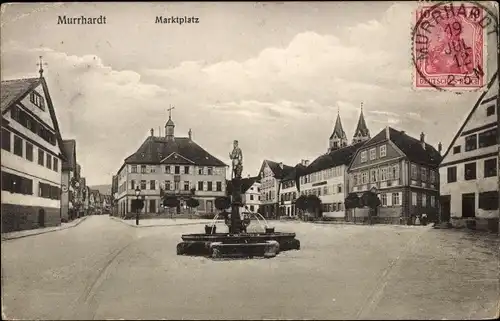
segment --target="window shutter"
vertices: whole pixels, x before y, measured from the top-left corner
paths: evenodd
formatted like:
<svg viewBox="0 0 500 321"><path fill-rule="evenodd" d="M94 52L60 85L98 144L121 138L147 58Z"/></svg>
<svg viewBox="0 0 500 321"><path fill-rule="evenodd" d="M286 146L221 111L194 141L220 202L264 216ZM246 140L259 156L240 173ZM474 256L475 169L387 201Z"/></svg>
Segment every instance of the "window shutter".
<svg viewBox="0 0 500 321"><path fill-rule="evenodd" d="M387 206L392 206L393 193L389 193L391 194L386 194L387 196Z"/></svg>
<svg viewBox="0 0 500 321"><path fill-rule="evenodd" d="M402 205L402 192L397 193L399 194L399 204L397 205Z"/></svg>

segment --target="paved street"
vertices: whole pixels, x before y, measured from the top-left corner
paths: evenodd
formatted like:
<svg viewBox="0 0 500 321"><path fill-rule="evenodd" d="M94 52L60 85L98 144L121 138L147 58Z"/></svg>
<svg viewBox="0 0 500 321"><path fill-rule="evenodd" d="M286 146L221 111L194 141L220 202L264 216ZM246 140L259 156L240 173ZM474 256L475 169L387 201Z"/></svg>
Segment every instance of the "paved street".
<svg viewBox="0 0 500 321"><path fill-rule="evenodd" d="M426 227L321 225L291 222L272 222L278 231L295 231L302 244L302 250L285 252L272 259L213 261L209 259L176 256L175 248L182 234L202 232L204 225L193 225L134 228L105 216L89 217L77 226L66 230L2 242L2 302L6 316L11 319L224 319L416 319L468 319L494 317L499 299L498 268L498 238L489 234L473 234L465 231L437 230Z"/></svg>

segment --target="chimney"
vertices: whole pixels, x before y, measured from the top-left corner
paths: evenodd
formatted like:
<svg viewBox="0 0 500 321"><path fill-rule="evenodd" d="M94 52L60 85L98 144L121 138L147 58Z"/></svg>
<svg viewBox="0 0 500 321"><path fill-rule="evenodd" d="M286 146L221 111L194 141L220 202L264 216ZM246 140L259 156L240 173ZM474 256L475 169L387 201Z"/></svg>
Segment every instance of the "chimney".
<svg viewBox="0 0 500 321"><path fill-rule="evenodd" d="M153 135L154 137L154 130L152 127L150 131L152 137Z"/></svg>
<svg viewBox="0 0 500 321"><path fill-rule="evenodd" d="M282 170L283 168L283 163L281 162L280 161L279 166Z"/></svg>
<svg viewBox="0 0 500 321"><path fill-rule="evenodd" d="M305 159L303 159L302 158L301 163L303 166L308 166L309 165L309 161Z"/></svg>
<svg viewBox="0 0 500 321"><path fill-rule="evenodd" d="M386 139L390 139L389 127L387 126L386 125L385 131ZM402 133L404 133L403 131Z"/></svg>
<svg viewBox="0 0 500 321"><path fill-rule="evenodd" d="M440 155L442 151L442 144L440 141L438 144L438 151Z"/></svg>
<svg viewBox="0 0 500 321"><path fill-rule="evenodd" d="M405 131L403 130L399 132L402 134L405 135Z"/></svg>
<svg viewBox="0 0 500 321"><path fill-rule="evenodd" d="M425 134L422 132L420 135L420 141L423 149L427 148L426 147L425 142Z"/></svg>
<svg viewBox="0 0 500 321"><path fill-rule="evenodd" d="M190 128L188 132L189 140L192 140L192 131Z"/></svg>

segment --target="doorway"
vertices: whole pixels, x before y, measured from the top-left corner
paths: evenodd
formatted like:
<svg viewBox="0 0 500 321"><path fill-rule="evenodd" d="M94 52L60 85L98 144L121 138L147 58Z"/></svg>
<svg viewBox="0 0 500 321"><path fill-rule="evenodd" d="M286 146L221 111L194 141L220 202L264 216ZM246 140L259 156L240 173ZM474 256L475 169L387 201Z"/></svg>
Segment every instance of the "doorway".
<svg viewBox="0 0 500 321"><path fill-rule="evenodd" d="M468 218L475 217L475 193L465 193L467 194L462 194L462 217L464 218Z"/></svg>
<svg viewBox="0 0 500 321"><path fill-rule="evenodd" d="M38 223L39 227L45 227L45 211L44 209L40 209L38 213Z"/></svg>
<svg viewBox="0 0 500 321"><path fill-rule="evenodd" d="M444 195L440 197L441 211L440 221L443 222L449 222L451 218L451 196L449 195Z"/></svg>

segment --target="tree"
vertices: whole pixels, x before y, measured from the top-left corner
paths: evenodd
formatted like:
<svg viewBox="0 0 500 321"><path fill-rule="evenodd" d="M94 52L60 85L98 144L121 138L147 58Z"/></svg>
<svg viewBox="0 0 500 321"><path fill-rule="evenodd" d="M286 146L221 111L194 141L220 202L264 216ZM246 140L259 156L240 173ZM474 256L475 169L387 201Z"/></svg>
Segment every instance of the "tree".
<svg viewBox="0 0 500 321"><path fill-rule="evenodd" d="M165 196L163 200L163 205L170 208L177 207L180 205L180 202L178 198L174 196Z"/></svg>
<svg viewBox="0 0 500 321"><path fill-rule="evenodd" d="M225 196L220 196L222 197L217 197L214 202L215 208L220 211L222 211L229 208L231 206L231 202L229 197Z"/></svg>
<svg viewBox="0 0 500 321"><path fill-rule="evenodd" d="M316 217L320 215L321 215L321 207L322 203L321 198L320 200L318 196L311 194L307 196L307 207L310 212L314 213L315 218Z"/></svg>
<svg viewBox="0 0 500 321"><path fill-rule="evenodd" d="M133 199L131 203L131 209L133 212L137 212L138 210L142 210L144 207L144 200L142 199Z"/></svg>
<svg viewBox="0 0 500 321"><path fill-rule="evenodd" d="M344 204L346 209L351 209L353 210L353 214L354 220L355 222L355 209L358 208L362 207L361 200L357 194L355 193L350 193L345 200Z"/></svg>
<svg viewBox="0 0 500 321"><path fill-rule="evenodd" d="M372 222L372 212L376 214L376 211L377 207L381 205L381 202L376 193L375 193L371 191L367 191L362 195L361 200L361 201L364 206L368 206L370 209L369 213L369 217L370 225Z"/></svg>
<svg viewBox="0 0 500 321"><path fill-rule="evenodd" d="M194 198L190 198L186 201L186 205L191 209L198 207L200 204L198 200Z"/></svg>
<svg viewBox="0 0 500 321"><path fill-rule="evenodd" d="M295 207L301 210L306 210L307 208L307 199L305 195L302 195L298 197L295 202Z"/></svg>

